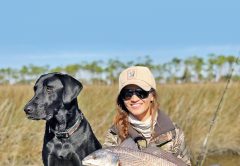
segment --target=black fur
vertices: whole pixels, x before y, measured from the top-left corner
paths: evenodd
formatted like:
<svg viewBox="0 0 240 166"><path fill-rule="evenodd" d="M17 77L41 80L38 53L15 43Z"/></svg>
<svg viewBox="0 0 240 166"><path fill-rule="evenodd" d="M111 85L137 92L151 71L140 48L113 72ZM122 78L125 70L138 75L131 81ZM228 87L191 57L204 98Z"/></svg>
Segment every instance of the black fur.
<svg viewBox="0 0 240 166"><path fill-rule="evenodd" d="M78 81L72 77L68 75L59 73L50 73L41 76L36 82L34 88L35 93L33 97L26 105L24 109L28 118L35 120L46 120L46 125L43 145L42 156L43 162L45 166L81 166L82 164L81 160L86 156L96 150L101 148L101 145L95 136L92 130L90 125L83 115L78 107L77 97L80 92L82 88L82 84ZM75 124L78 124L75 122L80 122L79 127L68 137L64 137L66 136L61 134L65 132Z"/></svg>

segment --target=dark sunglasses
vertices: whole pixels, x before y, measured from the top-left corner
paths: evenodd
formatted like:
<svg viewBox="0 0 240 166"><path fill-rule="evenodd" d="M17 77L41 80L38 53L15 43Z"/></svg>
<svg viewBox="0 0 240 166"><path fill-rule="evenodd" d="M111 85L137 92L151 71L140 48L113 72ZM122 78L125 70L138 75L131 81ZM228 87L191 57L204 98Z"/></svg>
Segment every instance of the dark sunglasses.
<svg viewBox="0 0 240 166"><path fill-rule="evenodd" d="M152 92L152 88L150 91L146 91L140 88L136 88L138 89L123 89L120 94L120 95L123 100L127 100L131 99L131 97L135 94L138 98L143 99L147 98L148 97L150 92Z"/></svg>

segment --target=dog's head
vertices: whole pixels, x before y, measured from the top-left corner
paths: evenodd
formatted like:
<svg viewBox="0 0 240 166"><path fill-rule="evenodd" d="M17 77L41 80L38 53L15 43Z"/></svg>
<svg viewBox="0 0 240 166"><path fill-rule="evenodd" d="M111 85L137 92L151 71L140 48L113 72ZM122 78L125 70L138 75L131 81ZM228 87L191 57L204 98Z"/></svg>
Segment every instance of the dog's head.
<svg viewBox="0 0 240 166"><path fill-rule="evenodd" d="M60 108L64 107L64 105L69 105L72 101L76 99L82 88L82 84L78 81L72 77L66 74L56 73L51 73L40 76L40 77L36 82L34 86L34 95L32 99L28 102L24 108L24 112L25 111L28 118L31 119L37 120L41 119L50 120L57 112Z"/></svg>

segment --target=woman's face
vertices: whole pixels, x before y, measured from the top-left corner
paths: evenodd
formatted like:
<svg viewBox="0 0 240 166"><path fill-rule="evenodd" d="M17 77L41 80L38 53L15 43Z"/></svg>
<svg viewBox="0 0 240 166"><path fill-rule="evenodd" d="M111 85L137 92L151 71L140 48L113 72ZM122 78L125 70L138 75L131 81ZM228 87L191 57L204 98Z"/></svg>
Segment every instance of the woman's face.
<svg viewBox="0 0 240 166"><path fill-rule="evenodd" d="M125 87L124 86L123 92L130 92L130 94L124 96L128 96L123 99L125 107L126 107L131 114L135 116L138 120L143 121L145 121L150 115L151 117L151 109L150 104L151 106L151 102L154 99L152 93L148 93L150 94L148 95L145 94L141 96L138 96L139 92L140 94L141 95L141 91L139 87L136 85L129 85ZM130 95L133 94L132 96ZM137 92L138 94L136 94Z"/></svg>

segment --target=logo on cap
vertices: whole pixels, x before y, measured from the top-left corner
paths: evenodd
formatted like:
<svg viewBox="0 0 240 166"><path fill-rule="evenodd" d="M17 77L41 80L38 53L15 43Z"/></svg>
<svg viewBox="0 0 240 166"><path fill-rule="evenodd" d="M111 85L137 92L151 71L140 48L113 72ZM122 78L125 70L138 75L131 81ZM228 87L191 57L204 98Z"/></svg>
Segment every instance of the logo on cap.
<svg viewBox="0 0 240 166"><path fill-rule="evenodd" d="M129 71L128 71L127 75L127 79L134 79L132 78L136 77L136 71L135 70L131 70Z"/></svg>

